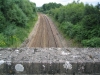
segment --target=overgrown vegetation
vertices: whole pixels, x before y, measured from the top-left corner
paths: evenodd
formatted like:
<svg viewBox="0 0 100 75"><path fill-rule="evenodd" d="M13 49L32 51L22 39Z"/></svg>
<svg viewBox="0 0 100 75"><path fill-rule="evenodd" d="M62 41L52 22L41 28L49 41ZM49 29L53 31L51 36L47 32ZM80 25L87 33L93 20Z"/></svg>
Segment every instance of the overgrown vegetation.
<svg viewBox="0 0 100 75"><path fill-rule="evenodd" d="M51 2L52 3L45 4L44 3L42 7L38 7L38 11L41 12L48 13L49 10L61 7L62 5L63 4L59 4Z"/></svg>
<svg viewBox="0 0 100 75"><path fill-rule="evenodd" d="M78 2L73 1L72 3L65 5L67 6L62 6L59 8L50 9L48 13L57 20L60 24L59 26L58 26L65 35L68 36L73 39L77 41L78 42L80 42L83 46L88 47L100 47L100 5L99 3L95 6L87 4L85 4L81 2L77 1Z"/></svg>
<svg viewBox="0 0 100 75"><path fill-rule="evenodd" d="M35 3L33 3L28 0L0 0L0 47L16 47L18 46L26 39L29 32L33 25L33 22L35 22L37 18L36 10L36 6Z"/></svg>

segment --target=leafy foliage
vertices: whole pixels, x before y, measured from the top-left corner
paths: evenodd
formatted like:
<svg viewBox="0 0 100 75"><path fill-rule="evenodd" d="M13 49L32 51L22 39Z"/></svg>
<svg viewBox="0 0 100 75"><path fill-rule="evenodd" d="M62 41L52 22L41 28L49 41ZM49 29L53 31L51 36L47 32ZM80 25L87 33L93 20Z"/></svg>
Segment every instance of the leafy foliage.
<svg viewBox="0 0 100 75"><path fill-rule="evenodd" d="M92 38L88 40L83 40L82 43L84 46L89 47L100 47L100 38L99 37L96 37Z"/></svg>
<svg viewBox="0 0 100 75"><path fill-rule="evenodd" d="M62 6L62 4L52 3L54 2L46 4L45 5L44 3L42 7L38 8L38 11L46 13L51 9L53 9L58 8Z"/></svg>
<svg viewBox="0 0 100 75"><path fill-rule="evenodd" d="M36 13L36 7L35 3L33 3L28 0L0 0L0 38L1 36L0 41L0 47L5 47L9 46L16 45L16 46L20 43L24 41L29 31L32 26L32 25L33 22L31 24L31 25L29 25L29 21L33 21L34 21L35 22L37 14ZM18 43L18 44L14 44L17 43ZM3 42L5 43L2 43Z"/></svg>
<svg viewBox="0 0 100 75"><path fill-rule="evenodd" d="M70 38L74 39L78 42L80 42L83 46L90 47L100 47L100 5L99 3L95 6L87 4L85 5L81 2L78 1L78 2L73 1L72 3L65 5L67 6L62 6L59 8L57 8L49 10L49 12L48 13L56 19L60 24L59 26L58 26L65 35L70 37Z"/></svg>
<svg viewBox="0 0 100 75"><path fill-rule="evenodd" d="M5 21L5 18L2 12L0 10L0 33L4 31L5 27L5 23L4 25Z"/></svg>

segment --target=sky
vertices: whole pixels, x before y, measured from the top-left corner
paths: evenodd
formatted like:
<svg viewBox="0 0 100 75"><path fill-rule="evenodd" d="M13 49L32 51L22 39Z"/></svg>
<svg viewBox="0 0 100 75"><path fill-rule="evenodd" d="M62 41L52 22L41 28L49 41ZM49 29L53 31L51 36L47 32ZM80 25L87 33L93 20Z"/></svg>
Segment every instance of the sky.
<svg viewBox="0 0 100 75"><path fill-rule="evenodd" d="M60 3L64 5L68 5L66 4L73 2L74 0L29 0L32 2L36 3L36 6L39 7L46 3L53 2ZM86 3L95 5L99 2L100 4L100 0L80 0L80 2L82 2L86 4ZM75 0L76 1L78 0Z"/></svg>

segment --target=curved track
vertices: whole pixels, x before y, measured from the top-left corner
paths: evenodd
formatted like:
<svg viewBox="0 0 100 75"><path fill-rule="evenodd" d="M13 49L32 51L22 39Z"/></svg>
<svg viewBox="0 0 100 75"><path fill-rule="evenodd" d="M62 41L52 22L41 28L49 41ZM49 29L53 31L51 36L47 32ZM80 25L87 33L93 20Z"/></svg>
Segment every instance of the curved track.
<svg viewBox="0 0 100 75"><path fill-rule="evenodd" d="M44 48L57 47L63 47L63 46L60 39L58 34L59 34L53 23L47 16L43 14L39 14L39 18L40 16L39 21L37 25L37 30L36 28L35 32L33 36L29 41L27 45L27 47L37 47Z"/></svg>

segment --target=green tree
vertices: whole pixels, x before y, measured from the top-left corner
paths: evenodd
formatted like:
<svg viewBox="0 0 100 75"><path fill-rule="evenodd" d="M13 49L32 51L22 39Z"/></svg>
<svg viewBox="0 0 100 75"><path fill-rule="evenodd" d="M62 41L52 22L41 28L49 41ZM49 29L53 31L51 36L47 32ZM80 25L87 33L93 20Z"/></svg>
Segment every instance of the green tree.
<svg viewBox="0 0 100 75"><path fill-rule="evenodd" d="M63 5L55 3L51 2L53 3L43 4L43 5L41 9L42 9L42 12L46 12L45 13L49 11L51 9L53 9L58 8L62 6Z"/></svg>
<svg viewBox="0 0 100 75"><path fill-rule="evenodd" d="M19 43L19 44L24 41L29 31L32 26L32 24L35 20L36 18L37 13L36 12L36 7L35 3L33 3L28 0L0 0L0 38L1 36L0 41L0 47L9 47L7 46L11 47L13 44L18 46L16 43ZM32 23L28 23L31 22L32 22ZM17 42L15 43L13 42ZM34 21L33 20L34 18Z"/></svg>
<svg viewBox="0 0 100 75"><path fill-rule="evenodd" d="M60 8L52 9L49 11L49 14L53 16L60 24L58 27L59 27L64 34L64 35L68 36L73 39L74 39L79 42L81 42L82 45L83 43L83 46L94 47L100 47L100 40L99 42L100 38L99 39L100 35L100 5L99 3L95 6L87 4L85 6L82 2L76 1L78 2L73 1L73 2L68 4L65 6L61 6Z"/></svg>

